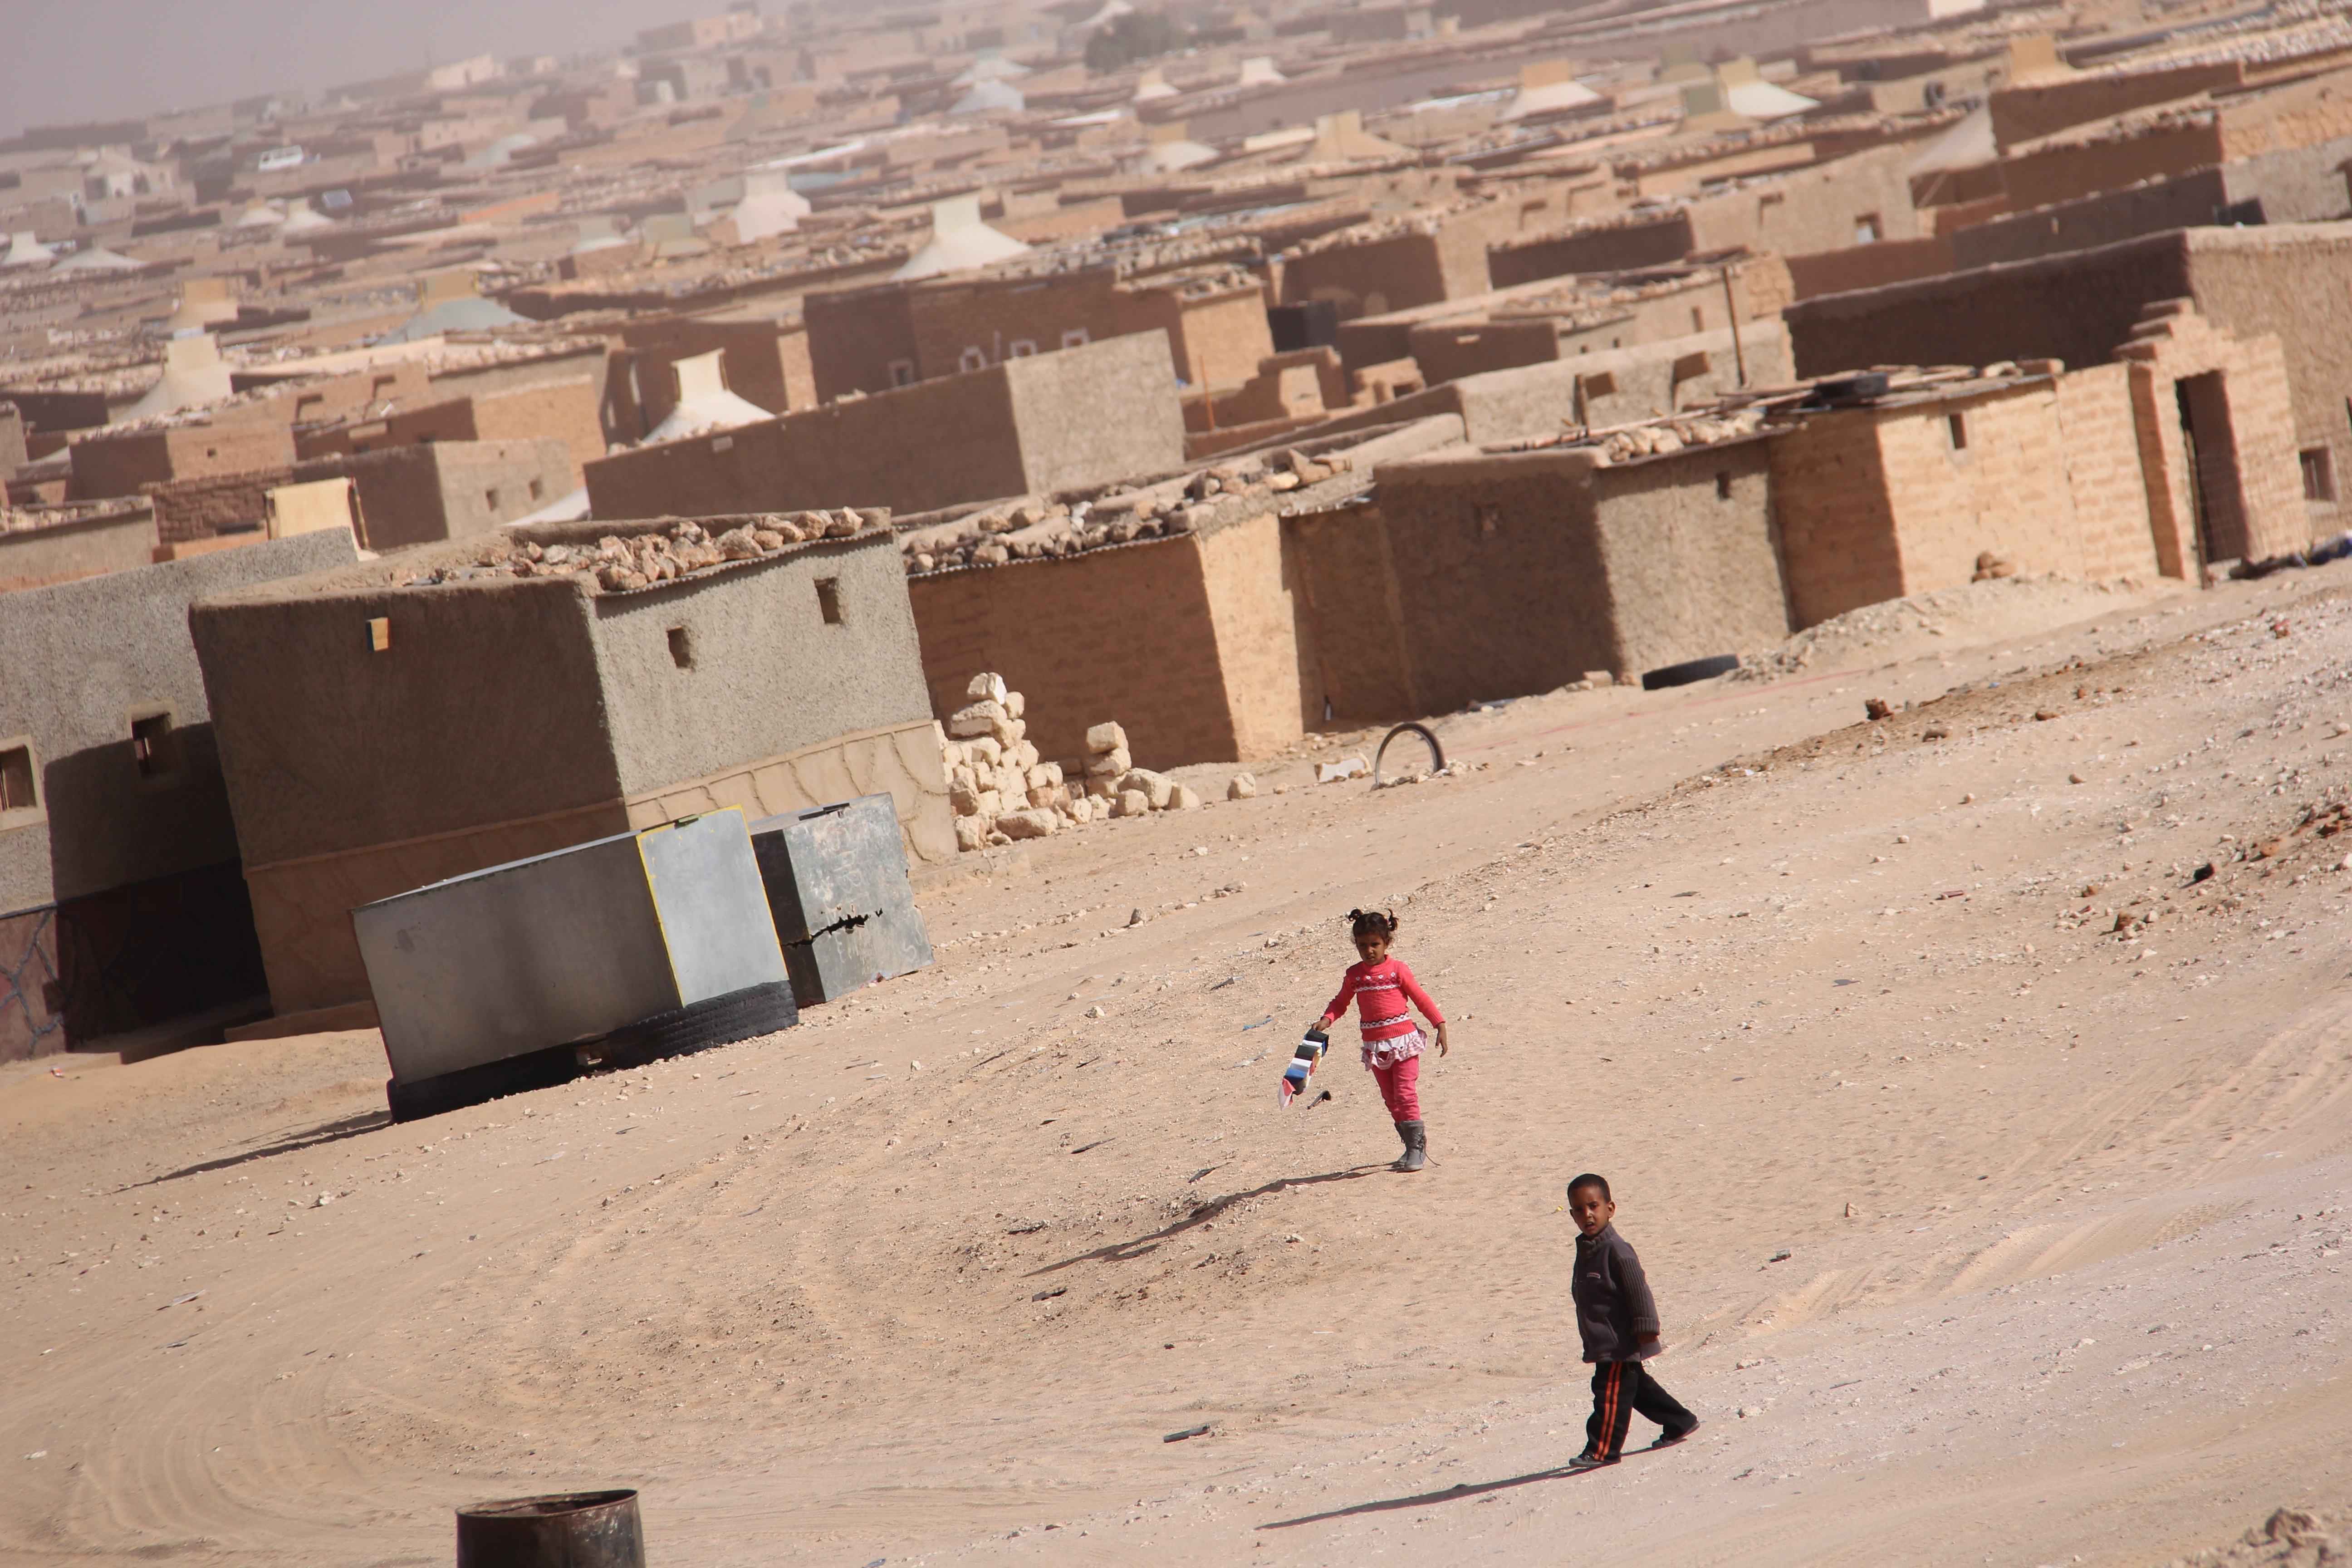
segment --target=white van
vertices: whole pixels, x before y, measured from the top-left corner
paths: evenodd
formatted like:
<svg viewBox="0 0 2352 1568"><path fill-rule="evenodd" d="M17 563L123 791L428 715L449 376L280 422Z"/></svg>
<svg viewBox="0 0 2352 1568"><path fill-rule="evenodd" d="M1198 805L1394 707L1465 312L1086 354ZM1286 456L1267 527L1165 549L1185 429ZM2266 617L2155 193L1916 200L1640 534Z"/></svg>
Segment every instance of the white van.
<svg viewBox="0 0 2352 1568"><path fill-rule="evenodd" d="M289 145L271 149L260 154L256 164L257 171L265 174L278 172L299 166L305 160L304 149L299 145Z"/></svg>

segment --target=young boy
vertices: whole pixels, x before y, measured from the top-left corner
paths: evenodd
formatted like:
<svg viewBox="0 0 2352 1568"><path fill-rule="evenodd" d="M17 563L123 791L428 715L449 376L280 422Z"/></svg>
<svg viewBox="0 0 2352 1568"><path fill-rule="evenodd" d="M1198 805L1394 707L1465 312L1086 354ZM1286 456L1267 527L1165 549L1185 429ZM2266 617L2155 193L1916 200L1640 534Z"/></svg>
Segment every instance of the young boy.
<svg viewBox="0 0 2352 1568"><path fill-rule="evenodd" d="M1596 1365L1591 1384L1595 1409L1588 1423L1588 1445L1570 1468L1590 1468L1619 1462L1633 1412L1664 1428L1650 1447L1664 1447L1684 1441L1701 1423L1646 1373L1642 1362L1660 1352L1660 1321L1635 1251L1612 1227L1614 1205L1606 1178L1590 1173L1577 1176L1568 1186L1569 1209L1579 1229L1572 1294L1585 1361Z"/></svg>

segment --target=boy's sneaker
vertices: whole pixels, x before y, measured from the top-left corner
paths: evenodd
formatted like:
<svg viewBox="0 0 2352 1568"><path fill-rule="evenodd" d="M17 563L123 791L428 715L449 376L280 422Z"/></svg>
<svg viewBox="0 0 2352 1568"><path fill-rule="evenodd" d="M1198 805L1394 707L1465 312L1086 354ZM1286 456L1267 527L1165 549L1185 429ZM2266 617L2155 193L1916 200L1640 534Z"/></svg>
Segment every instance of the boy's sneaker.
<svg viewBox="0 0 2352 1568"><path fill-rule="evenodd" d="M1663 1431L1650 1446L1653 1449L1663 1448L1680 1444L1688 1438L1701 1424L1694 1419L1689 1425L1679 1429L1669 1429Z"/></svg>
<svg viewBox="0 0 2352 1568"><path fill-rule="evenodd" d="M1621 1461L1618 1457L1596 1455L1589 1450L1580 1454L1569 1461L1566 1468L1571 1470L1586 1470L1617 1464Z"/></svg>

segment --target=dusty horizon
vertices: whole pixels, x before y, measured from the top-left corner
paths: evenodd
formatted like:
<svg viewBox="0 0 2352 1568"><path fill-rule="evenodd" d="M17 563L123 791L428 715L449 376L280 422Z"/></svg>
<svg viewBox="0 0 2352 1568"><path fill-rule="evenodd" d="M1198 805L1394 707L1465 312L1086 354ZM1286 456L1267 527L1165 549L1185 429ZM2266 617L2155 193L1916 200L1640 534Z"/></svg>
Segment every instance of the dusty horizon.
<svg viewBox="0 0 2352 1568"><path fill-rule="evenodd" d="M29 128L166 113L271 92L317 93L323 89L480 54L569 56L616 48L640 30L716 8L686 0L513 0L490 7L447 0L422 0L394 7L346 0L217 0L210 5L173 5L156 0L101 0L68 9L30 5L18 1L5 26L11 47L0 54L0 137L15 137ZM59 72L51 66L68 59L103 67Z"/></svg>

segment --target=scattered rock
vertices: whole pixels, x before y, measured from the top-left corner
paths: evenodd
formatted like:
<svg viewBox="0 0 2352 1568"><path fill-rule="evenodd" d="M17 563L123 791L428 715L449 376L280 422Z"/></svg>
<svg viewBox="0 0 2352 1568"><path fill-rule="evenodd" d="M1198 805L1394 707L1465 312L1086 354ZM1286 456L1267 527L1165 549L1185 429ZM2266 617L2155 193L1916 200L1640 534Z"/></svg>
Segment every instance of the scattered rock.
<svg viewBox="0 0 2352 1568"><path fill-rule="evenodd" d="M1893 710L1887 702L1883 700L1874 698L1865 700L1865 718L1873 721L1884 721L1891 717Z"/></svg>
<svg viewBox="0 0 2352 1568"><path fill-rule="evenodd" d="M1230 801L1254 798L1257 793L1256 782L1252 774L1245 773L1234 774L1227 786L1226 798Z"/></svg>

